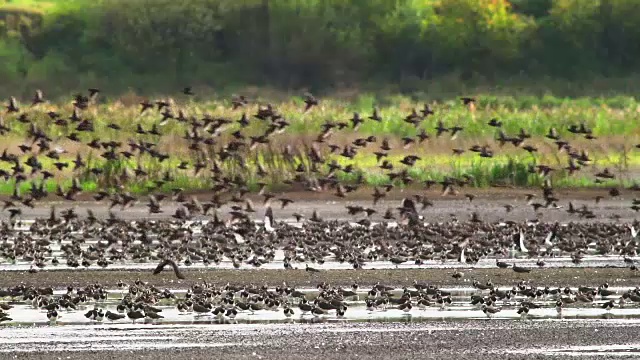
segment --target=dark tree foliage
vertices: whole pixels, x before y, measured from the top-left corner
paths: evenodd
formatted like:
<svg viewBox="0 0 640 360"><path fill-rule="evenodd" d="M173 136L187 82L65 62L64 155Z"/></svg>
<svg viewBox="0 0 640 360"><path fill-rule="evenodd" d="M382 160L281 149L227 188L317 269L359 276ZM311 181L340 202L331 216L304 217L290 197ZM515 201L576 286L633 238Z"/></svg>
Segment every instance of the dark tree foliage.
<svg viewBox="0 0 640 360"><path fill-rule="evenodd" d="M53 84L63 90L81 79L106 82L125 90L134 81L140 87L173 87L177 84L253 83L287 88L296 87L327 88L370 81L394 82L408 78L423 80L454 74L464 80L477 74L494 79L520 74L573 78L597 75L622 75L637 71L640 57L640 0L395 0L346 1L342 0L114 0L92 1L76 0L65 2L43 11L14 7L0 7L0 50L3 62L0 74L7 81L31 86Z"/></svg>

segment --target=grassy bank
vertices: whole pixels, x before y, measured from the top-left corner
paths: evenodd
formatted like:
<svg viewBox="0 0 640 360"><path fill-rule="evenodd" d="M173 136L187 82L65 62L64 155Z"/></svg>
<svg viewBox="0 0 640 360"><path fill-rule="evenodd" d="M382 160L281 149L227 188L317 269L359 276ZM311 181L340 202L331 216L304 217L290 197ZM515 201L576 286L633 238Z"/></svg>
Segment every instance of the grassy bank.
<svg viewBox="0 0 640 360"><path fill-rule="evenodd" d="M73 104L51 102L30 107L27 103L20 105L29 122L19 120L18 115L6 114L4 122L12 130L2 137L5 147L24 164L37 148L29 137L32 124L46 133L52 140L52 147L66 150L56 159L46 157L44 152L37 157L43 168L49 170L53 176L44 186L53 193L59 183L66 189L76 177L86 192L109 188L122 183L129 192L142 193L156 190L167 191L175 187L193 190L210 189L215 182L209 169L216 164L222 177L240 176L253 191L263 182L273 189L284 190L293 186L284 184L297 178L320 179L330 172L329 164L334 162L342 168L351 167L351 171L333 170L338 181L376 186L393 183L399 186L421 187L427 181L441 181L444 177L467 178L470 186L539 186L545 178L530 168L544 164L555 169L549 176L559 187L624 186L632 184L635 175L640 169L640 151L634 147L640 142L638 122L640 102L627 97L567 99L543 97L478 96L473 110L456 98L428 103L434 113L415 124L407 123L406 118L414 108L419 111L425 103L403 96L377 97L370 95L320 99L320 105L305 113L303 98L295 96L286 100L253 96L246 107L233 110L229 99L205 100L195 96L177 95L168 101L176 118L161 121L163 116L153 108L141 114L139 104L144 98L130 94L116 99L99 95L95 104L80 114L93 123L94 132L80 132L73 130L78 123L71 120L56 124L46 113L53 110L65 120L73 112ZM268 137L268 143L251 146L250 138L263 134L272 122L254 118L259 104L272 103L288 124ZM559 137L571 144L571 152L587 152L590 158L589 165L571 174L566 169L569 157L567 149L559 151L555 141L547 137L550 128L555 128ZM118 153L130 152L131 156L108 160L103 157L104 147L97 149L87 146L92 141L120 143ZM147 153L137 153L127 145L133 142L154 144L156 150L170 157L161 161ZM498 140L499 131L509 138L517 137L522 129L531 136L523 144L536 148L534 152ZM324 160L317 173L311 171L310 150L315 147ZM223 161L218 157L233 140L244 145ZM345 129L334 128L322 142L318 142L318 136L326 124L336 124L346 123ZM469 150L473 145L486 146L494 153L492 158L484 158ZM615 179L596 182L594 174L606 168L615 174ZM592 130L591 139L567 130L581 124ZM445 128L463 127L454 138L448 131L437 136L436 127L440 121ZM40 183L37 171L19 186L24 191L31 187L31 182ZM193 121L209 127L198 127L199 147L194 151ZM15 183L9 180L0 185L0 193L12 193ZM389 172L397 173L404 170L410 179L404 182L389 177ZM385 158L376 159L384 138L390 145ZM407 166L399 163L407 154L420 157L414 164ZM347 144L359 150L352 158L340 154ZM365 121L354 129L350 120L357 111ZM86 165L75 170L72 162L79 153ZM373 107L378 107L381 121L369 120ZM492 118L502 123L500 128L487 125ZM0 162L0 169L9 171L13 164ZM249 117L244 127L238 122L243 113ZM32 147L24 155L19 148L20 144ZM356 143L371 136L376 138L360 145ZM385 159L393 168L380 168ZM56 162L70 165L56 170ZM198 163L204 168L196 173L193 167ZM224 125L211 127L221 119L225 120ZM154 125L159 134L147 133ZM462 154L454 154L453 149L465 150ZM103 170L99 175L90 170L97 168ZM338 149L331 153L329 145L335 145ZM79 138L68 140L72 132ZM241 137L234 137L235 131L240 131ZM421 141L420 133L429 136ZM160 185L157 181L163 178L167 180ZM211 140L203 146L203 139ZM261 167L268 174L260 174Z"/></svg>

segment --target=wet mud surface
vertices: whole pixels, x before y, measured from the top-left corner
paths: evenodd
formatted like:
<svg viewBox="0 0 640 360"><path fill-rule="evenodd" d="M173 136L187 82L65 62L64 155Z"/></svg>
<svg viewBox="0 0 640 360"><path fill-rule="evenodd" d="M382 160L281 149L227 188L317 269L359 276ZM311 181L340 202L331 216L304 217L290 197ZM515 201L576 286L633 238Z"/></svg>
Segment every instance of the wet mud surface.
<svg viewBox="0 0 640 360"><path fill-rule="evenodd" d="M378 212L371 217L371 221L380 221L385 209L398 207L402 198L418 194L425 195L434 205L419 211L427 222L443 222L455 217L467 221L471 212L477 211L483 221L521 221L537 219L548 222L591 221L616 221L631 222L637 218L638 214L630 208L632 200L640 195L632 192L625 192L617 198L607 198L607 189L558 190L556 196L562 199L559 209L541 209L536 213L531 206L527 204L526 194L539 192L539 189L515 189L511 190L497 189L470 189L455 196L442 197L438 193L409 189L402 191L393 191L378 202L375 208ZM371 192L361 192L351 195L347 201L327 193L289 193L277 195L295 200L283 209L275 201L273 207L276 221L292 220L294 212L309 217L315 209L321 218L328 220L342 220L349 219L345 205L372 207ZM52 199L40 203L34 209L24 208L22 218L48 217L50 205L55 205L57 209L74 208L82 217L87 209L91 209L98 218L107 218L109 202L96 202L87 197L86 201L66 202ZM133 206L124 210L114 207L113 211L118 217L126 220L145 219L167 219L175 212L178 204L165 201L162 206L163 214L149 214L144 198L140 197L140 201ZM566 212L570 200L576 208L586 204L596 215L596 219L581 219ZM262 197L248 196L253 199L257 211L256 217L263 216ZM230 209L230 203L219 208L219 214L226 214ZM476 198L471 202L463 196L467 193L473 194ZM211 195L205 194L196 195L202 201L209 199ZM596 196L605 196L598 204L594 203ZM0 212L0 220L8 217L7 212ZM514 208L507 213L504 205L510 205Z"/></svg>
<svg viewBox="0 0 640 360"><path fill-rule="evenodd" d="M45 313L21 303L8 312L17 312L21 321L0 324L0 359L193 359L223 358L228 359L447 359L543 359L578 358L582 359L637 358L640 354L640 308L633 305L608 311L600 308L605 300L566 309L562 317L558 316L552 300L546 301L541 309L531 310L528 320L523 321L517 313L517 303L501 304L502 311L489 320L481 310L467 304L472 280L510 287L521 281L540 286L562 287L597 286L607 282L611 288L640 286L640 276L629 268L618 255L604 258L587 259L579 265L560 259L544 268L536 268L534 259L513 259L533 270L528 273L517 273L513 270L453 263L445 265L386 267L373 263L361 270L328 268L313 273L303 270L267 269L183 268L186 280L179 280L169 271L153 276L150 271L156 264L138 264L132 269L68 269L47 267L46 271L31 273L20 268L0 272L0 288L6 288L21 283L60 290L69 285L80 287L98 283L112 289L119 280L128 283L140 280L161 288L184 290L203 281L218 286L228 284L264 284L272 287L284 283L299 288L313 288L324 281L334 286L347 287L356 282L363 288L379 283L396 287L409 286L414 280L443 288L458 288L463 293L449 309L413 309L409 315L397 309L373 312L366 311L363 303L352 303L345 318L336 318L335 314L317 317L297 314L288 320L281 312L242 313L232 322L211 317L198 318L190 314L178 314L174 305L166 304L166 321L132 323L127 320L98 323L83 318L84 311L67 313L63 310L57 324L48 324ZM634 193L623 194L622 198L594 203L593 198L607 190L588 190L570 192L575 206L588 205L596 215L595 219L580 219L567 213L564 208L542 210L538 216L524 199L525 190L507 192L493 190L471 191L478 197L471 203L463 197L445 199L432 195L434 206L420 212L428 222L448 221L454 216L466 221L474 210L486 221L523 221L537 219L544 221L633 222L637 214L628 207ZM345 204L372 205L365 194L359 194L354 201L340 202L309 196L293 197L296 201L285 209L273 208L277 220L291 220L295 211L308 217L315 208L324 219L346 219ZM166 203L163 214L150 215L143 203L123 211L113 209L117 216L126 220L167 218L174 212L175 204ZM52 203L59 209L73 207L82 216L85 209L92 209L99 218L108 216L105 204L90 202L64 203ZM410 191L391 195L375 208L396 207L403 196L420 192ZM45 217L49 212L48 203L34 209L24 209L23 218ZM451 278L455 270L465 273L462 279ZM256 219L263 215L258 199ZM504 204L515 206L510 213L505 212ZM114 306L108 302L100 305L106 310Z"/></svg>
<svg viewBox="0 0 640 360"><path fill-rule="evenodd" d="M90 331L74 328L58 331L48 328L25 328L15 332L9 341L6 329L0 331L2 342L0 358L41 359L120 359L143 358L166 359L203 359L214 358L237 359L347 359L359 358L376 359L408 359L412 358L431 359L453 358L460 359L540 359L581 358L585 359L634 358L639 354L640 323L633 321L560 320L517 322L492 319L461 322L433 322L428 324L408 321L387 324L370 323L273 325L204 325L185 327L170 327L108 328L97 326Z"/></svg>
<svg viewBox="0 0 640 360"><path fill-rule="evenodd" d="M438 286L463 285L470 286L473 279L483 282L489 280L498 285L513 285L520 281L525 281L535 284L554 286L579 286L583 285L596 286L606 282L616 286L633 286L640 285L640 275L624 267L619 268L570 268L534 269L529 273L523 274L514 272L510 269L460 269L464 274L464 278L459 280L452 279L453 269L420 269L352 270L328 270L317 273L310 273L303 270L220 270L216 269L200 270L184 270L186 280L179 280L170 272L164 272L153 276L150 270L76 270L44 271L34 274L23 271L2 272L0 279L0 287L7 287L22 283L44 287L63 288L68 285L81 286L97 283L113 287L119 280L129 283L140 280L159 287L186 288L204 281L214 285L237 284L266 284L270 286L281 285L285 280L289 286L302 287L314 287L323 281L332 285L348 287L355 282L363 286L370 286L380 282L387 285L396 286L410 285L414 280Z"/></svg>

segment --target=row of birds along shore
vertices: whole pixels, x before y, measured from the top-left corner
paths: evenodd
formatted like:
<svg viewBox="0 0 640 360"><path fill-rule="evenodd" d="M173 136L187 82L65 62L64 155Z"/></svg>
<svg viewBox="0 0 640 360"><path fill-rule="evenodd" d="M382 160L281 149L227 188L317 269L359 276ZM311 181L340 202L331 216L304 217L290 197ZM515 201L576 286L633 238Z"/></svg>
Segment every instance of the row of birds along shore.
<svg viewBox="0 0 640 360"><path fill-rule="evenodd" d="M38 288L22 284L5 290L0 290L0 296L11 301L0 303L0 322L21 321L12 317L11 313L18 308L24 310L31 309L43 313L51 324L68 314L83 312L85 318L93 322L129 320L160 321L168 316L192 314L198 320L214 319L220 321L232 321L239 315L252 315L267 312L281 313L284 318L291 318L296 314L304 316L345 318L349 309L364 309L367 313L384 312L400 314L428 310L457 310L466 311L481 310L487 317L491 317L503 310L515 311L525 320L533 310L555 308L560 317L563 313L563 309L600 308L607 312L615 308L632 308L640 306L640 287L616 291L606 283L596 287L581 286L577 288L538 286L522 281L510 287L498 287L490 281L483 283L473 280L471 292L465 293L455 289L448 291L426 283L415 281L410 286L394 287L378 283L370 288L361 288L356 282L349 288L336 287L326 283L319 283L315 289L296 289L286 284L272 288L253 284L214 286L204 283L195 285L181 293L167 289L162 290L138 280L134 284L128 285L120 281L115 289L108 290L98 283L82 288L69 286L65 292L55 295L52 288Z"/></svg>

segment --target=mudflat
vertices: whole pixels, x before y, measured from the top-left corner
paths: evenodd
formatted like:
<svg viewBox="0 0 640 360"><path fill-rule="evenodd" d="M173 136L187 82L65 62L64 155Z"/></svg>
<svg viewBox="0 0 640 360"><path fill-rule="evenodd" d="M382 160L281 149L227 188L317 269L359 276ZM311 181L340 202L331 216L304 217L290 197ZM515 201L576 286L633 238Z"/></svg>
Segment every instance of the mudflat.
<svg viewBox="0 0 640 360"><path fill-rule="evenodd" d="M165 329L128 331L113 331L111 338L90 337L97 329L87 333L88 340L67 340L84 350L56 350L47 344L33 344L30 352L0 352L0 358L45 360L54 359L85 360L124 359L154 359L165 360L225 358L230 359L375 359L496 359L552 359L568 357L582 359L636 358L640 351L640 347L634 344L640 334L640 327L636 322L623 326L619 323L598 320L582 321L532 321L524 322L493 320L483 320L412 322L408 318L405 322L387 323L331 323L278 325L270 324L238 326L196 326L189 329ZM163 331L171 336L170 345L157 338ZM62 341L58 347L69 346ZM108 346L121 350L107 350ZM117 335L119 339L115 341L112 337Z"/></svg>
<svg viewBox="0 0 640 360"><path fill-rule="evenodd" d="M562 201L559 208L543 208L535 211L526 199L526 195L538 193L538 189L491 188L487 189L462 189L457 196L442 196L436 191L427 191L409 188L402 190L395 190L390 192L374 206L371 197L372 189L360 190L349 195L349 200L344 200L329 193L299 192L278 193L278 197L285 197L295 201L282 209L278 203L271 204L276 221L294 219L294 213L309 217L315 209L321 218L329 220L350 220L345 205L356 205L374 208L377 212L370 216L371 221L381 221L385 210L397 208L403 198L411 198L415 195L426 196L433 205L418 210L427 222L442 222L456 218L462 221L468 220L471 213L476 212L484 222L537 220L545 222L557 222L612 221L631 222L638 218L638 212L631 209L631 200L637 196L633 191L624 191L620 197L608 198L607 189L594 188L580 189L558 189L555 193ZM71 202L58 200L52 197L40 202L33 208L23 208L21 218L28 219L47 217L52 205L58 210L73 208L81 217L86 216L86 210L91 210L97 218L106 218L110 211L117 217L125 220L148 219L158 220L169 219L178 207L178 203L167 201L163 202L161 214L150 214L146 205L142 200L123 210L117 206L109 210L108 202L91 201L88 193L78 201ZM567 212L570 203L577 208L585 205L594 212L595 218L585 219ZM255 204L255 218L260 220L264 213L262 197L248 196ZM212 194L205 192L192 194L202 201L210 198ZM231 204L225 204L218 211L223 218L230 210ZM0 219L8 219L9 213L0 211ZM475 200L469 201L463 194L472 194ZM596 204L595 200L599 196L605 197ZM206 219L211 217L203 216L200 219Z"/></svg>
<svg viewBox="0 0 640 360"><path fill-rule="evenodd" d="M245 322L238 324L107 324L67 324L59 326L35 326L4 324L0 328L0 359L71 359L86 360L146 358L175 360L220 358L231 359L386 359L489 359L502 358L515 359L576 357L583 359L632 358L640 354L640 348L633 345L640 334L639 322L617 314L617 318L563 319L546 318L523 321L485 318L479 310L478 318L422 320L408 316L388 322L363 319L356 321L325 318L313 323L293 323ZM308 272L303 269L247 269L191 268L180 265L186 279L180 280L169 270L154 276L151 270L82 269L68 270L50 266L36 273L25 271L4 271L0 277L0 287L4 288L22 284L61 290L68 286L81 287L98 283L106 289L114 288L119 280L129 284L141 280L162 289L185 289L204 282L218 286L227 284L276 286L284 284L299 288L315 287L320 282L346 288L357 282L363 290L378 283L399 288L412 285L414 281L441 287L471 287L472 281L491 282L500 287L511 287L523 280L533 286L565 287L594 286L607 283L612 287L636 287L640 282L640 276L623 264L620 257L612 256L599 267L572 266L539 268L532 265L529 273L519 273L511 269L464 267L449 268L375 269L375 262L366 265L364 269L333 269ZM465 222L472 212L477 212L484 221L524 221L536 219L547 222L591 221L602 222L633 222L637 213L628 208L632 193L613 199L604 199L597 204L592 199L606 191L597 189L566 193L563 203L588 204L596 219L581 219L561 208L534 212L525 199L527 190L490 190L471 190L476 197L472 202L463 197L432 197L433 205L420 212L428 222L446 221L455 217ZM310 196L288 196L296 201L283 209L274 207L276 220L290 220L295 212L308 216L314 209L325 219L347 220L346 204L370 206L371 202L364 193L347 202ZM24 209L23 220L47 216L51 205L58 209L73 208L81 216L89 208L101 219L109 215L104 203L81 202L46 202L33 209ZM164 213L151 216L144 205L139 203L125 210L112 209L117 217L129 220L170 218L177 205L169 203L163 205ZM398 207L400 199L418 192L408 191L392 193L375 207L381 212L388 207ZM255 218L260 220L264 213L257 202ZM372 214L371 221L381 221L381 214ZM456 271L464 274L459 280L451 277ZM506 204L513 205L513 211L505 212Z"/></svg>
<svg viewBox="0 0 640 360"><path fill-rule="evenodd" d="M183 270L186 280L176 279L172 272L168 271L153 276L150 270L62 270L42 271L34 274L24 271L5 271L0 278L0 287L4 288L22 283L39 287L65 288L69 285L83 287L90 284L98 283L107 288L114 288L119 279L128 284L140 280L161 288L184 289L205 281L211 285L223 286L227 283L241 285L252 284L272 287L282 285L285 281L289 286L300 287L314 287L323 282L336 286L349 287L355 282L365 287L381 283L386 285L399 287L412 285L414 281L423 282L440 287L455 286L471 286L472 279L484 282L490 280L497 286L512 286L523 280L533 285L556 287L596 286L605 282L613 286L640 286L640 276L627 268L566 268L533 269L528 273L517 273L509 269L457 269L464 274L464 278L457 280L452 277L454 269L398 269L324 270L314 274L303 270L276 270L266 269L244 270L211 269L201 270Z"/></svg>

